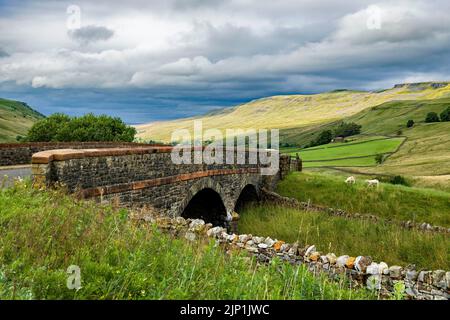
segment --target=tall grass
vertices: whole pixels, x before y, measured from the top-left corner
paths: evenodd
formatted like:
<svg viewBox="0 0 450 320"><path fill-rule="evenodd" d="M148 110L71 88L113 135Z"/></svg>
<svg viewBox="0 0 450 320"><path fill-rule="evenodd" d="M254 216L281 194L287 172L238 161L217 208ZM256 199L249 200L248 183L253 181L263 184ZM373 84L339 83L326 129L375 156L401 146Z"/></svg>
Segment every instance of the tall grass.
<svg viewBox="0 0 450 320"><path fill-rule="evenodd" d="M276 261L269 265L257 265L254 260L242 253L228 255L212 242L202 241L190 243L183 239L178 239L162 233L150 225L134 222L129 219L127 210L98 205L90 202L80 202L57 191L37 191L24 184L16 184L13 188L0 190L0 299L366 299L375 297L365 291L348 290L344 280L335 284L324 277L315 277L303 267L293 266ZM74 291L66 287L66 268L73 263L81 268L81 289Z"/></svg>
<svg viewBox="0 0 450 320"><path fill-rule="evenodd" d="M436 225L450 227L450 193L428 189L413 188L397 185L386 184L382 183L378 189L369 188L359 179L355 185L346 185L342 177L322 174L300 173L295 172L279 183L277 191L282 195L295 198L301 201L310 201L315 204L338 208L351 212L368 213L377 215L384 218L399 220L409 220L417 222L426 222Z"/></svg>
<svg viewBox="0 0 450 320"><path fill-rule="evenodd" d="M340 256L346 254L355 256L362 255L370 256L377 261L384 261L391 265L395 264L403 266L414 264L418 267L426 269L441 269L450 270L450 239L449 235L424 233L416 230L407 230L395 225L380 222L376 223L364 220L349 219L331 216L325 213L308 212L276 206L259 205L247 208L241 214L241 218L239 222L239 232L263 236L269 236L289 242L297 241L301 244L315 244L318 249L324 253L333 252Z"/></svg>

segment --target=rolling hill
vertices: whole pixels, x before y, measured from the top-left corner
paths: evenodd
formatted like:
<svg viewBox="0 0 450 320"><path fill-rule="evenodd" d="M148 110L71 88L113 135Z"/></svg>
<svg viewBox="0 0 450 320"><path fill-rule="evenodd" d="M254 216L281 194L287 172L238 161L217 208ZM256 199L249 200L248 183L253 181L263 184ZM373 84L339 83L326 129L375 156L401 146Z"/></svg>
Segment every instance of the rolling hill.
<svg viewBox="0 0 450 320"><path fill-rule="evenodd" d="M139 138L170 142L171 134L175 129L192 129L194 119L202 120L204 129L209 128L225 129L248 128L279 128L282 141L295 143L312 139L320 126L347 118L356 114L363 110L391 101L435 99L445 97L450 97L450 83L422 83L397 85L391 89L375 92L340 90L327 93L308 95L298 95L276 96L255 100L245 104L197 117L140 125L136 126Z"/></svg>
<svg viewBox="0 0 450 320"><path fill-rule="evenodd" d="M4 99L0 99L0 142L17 142L16 137L25 135L30 127L37 121L43 118L44 116L30 107L25 103L17 101Z"/></svg>
<svg viewBox="0 0 450 320"><path fill-rule="evenodd" d="M397 85L390 89L377 92L338 91L313 95L278 96L257 100L219 112L199 117L137 126L139 137L156 140L169 141L172 130L180 128L192 129L194 119L203 120L203 128L280 128L280 141L298 146L293 148L283 148L282 152L294 154L298 151L305 161L305 167L322 167L342 168L363 174L373 174L404 175L413 179L420 186L430 186L447 190L450 188L450 122L430 123L423 122L427 113L433 111L439 114L450 105L450 83L417 83ZM332 129L339 121L355 122L363 126L361 134L350 138L351 142L340 145L329 146L322 150L306 149L301 148L325 129ZM388 158L379 166L375 160L376 154L384 154ZM406 122L411 119L415 121L414 127L406 129Z"/></svg>

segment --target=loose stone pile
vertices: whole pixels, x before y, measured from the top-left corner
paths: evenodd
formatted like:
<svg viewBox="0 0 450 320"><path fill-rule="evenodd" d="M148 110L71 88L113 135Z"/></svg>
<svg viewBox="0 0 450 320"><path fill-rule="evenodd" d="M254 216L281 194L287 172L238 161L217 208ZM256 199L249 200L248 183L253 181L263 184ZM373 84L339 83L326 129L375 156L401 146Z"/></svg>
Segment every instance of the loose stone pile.
<svg viewBox="0 0 450 320"><path fill-rule="evenodd" d="M418 270L412 265L405 268L400 266L389 266L384 262L377 263L367 256L352 257L347 255L337 256L333 253L324 254L318 251L314 245L301 246L297 243L290 244L283 241L266 237L254 236L250 234L230 234L224 227L214 227L200 219L185 219L181 217L172 218L142 212L134 214L133 218L156 224L160 228L174 235L183 237L190 241L207 237L215 239L218 243L230 249L239 249L244 250L255 256L259 262L266 263L276 257L288 263L296 265L305 264L311 272L327 274L331 279L338 279L346 275L351 287L356 288L366 287L372 290L377 290L381 298L387 298L395 291L402 291L406 299L431 300L446 300L450 298L450 272L442 270L428 271Z"/></svg>

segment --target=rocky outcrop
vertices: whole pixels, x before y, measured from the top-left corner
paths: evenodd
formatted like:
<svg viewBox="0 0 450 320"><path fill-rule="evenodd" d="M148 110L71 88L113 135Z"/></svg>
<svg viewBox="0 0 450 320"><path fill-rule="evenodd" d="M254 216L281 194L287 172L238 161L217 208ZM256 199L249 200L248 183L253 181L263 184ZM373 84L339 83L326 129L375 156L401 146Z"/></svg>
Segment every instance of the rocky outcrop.
<svg viewBox="0 0 450 320"><path fill-rule="evenodd" d="M333 253L326 254L321 252L313 245L301 245L297 243L289 244L281 240L247 234L239 234L229 233L224 227L214 227L200 219L185 219L181 217L173 218L140 211L133 214L133 218L138 220L156 224L160 228L177 236L183 237L189 241L194 241L200 238L212 238L230 252L236 249L244 250L255 257L261 263L267 263L276 258L294 265L305 265L311 272L327 274L331 279L340 279L343 275L348 278L350 288L366 288L377 291L381 298L389 298L393 294L403 296L407 299L428 300L448 300L450 296L450 272L442 270L418 270L413 266L389 266L384 262L377 263L367 256L359 256L355 257L347 255L337 256Z"/></svg>

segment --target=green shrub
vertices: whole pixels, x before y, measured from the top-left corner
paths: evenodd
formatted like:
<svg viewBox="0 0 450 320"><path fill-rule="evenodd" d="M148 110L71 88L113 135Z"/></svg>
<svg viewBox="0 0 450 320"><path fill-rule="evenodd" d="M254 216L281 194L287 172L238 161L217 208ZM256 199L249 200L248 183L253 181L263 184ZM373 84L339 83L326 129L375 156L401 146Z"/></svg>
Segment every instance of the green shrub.
<svg viewBox="0 0 450 320"><path fill-rule="evenodd" d="M414 120L408 120L407 123L406 127L409 128L413 127L415 123Z"/></svg>
<svg viewBox="0 0 450 320"><path fill-rule="evenodd" d="M26 140L33 142L63 141L65 142L74 141L78 142L91 141L115 141L132 142L136 133L136 129L127 125L118 117L114 118L106 115L95 116L94 114L90 113L80 117L70 117L64 114L57 113L50 116L37 122L32 126L27 135Z"/></svg>
<svg viewBox="0 0 450 320"><path fill-rule="evenodd" d="M359 125L353 122L347 123L343 122L339 124L339 126L334 129L334 136L339 137L346 137L359 134L361 131L361 125Z"/></svg>
<svg viewBox="0 0 450 320"><path fill-rule="evenodd" d="M377 164L382 164L384 161L384 155L382 154L378 154L375 156L375 160Z"/></svg>
<svg viewBox="0 0 450 320"><path fill-rule="evenodd" d="M440 118L442 122L446 122L450 121L450 106L440 114Z"/></svg>
<svg viewBox="0 0 450 320"><path fill-rule="evenodd" d="M331 142L334 136L331 130L324 130L326 131L322 131L316 139L310 143L308 147L312 147L320 145L327 144Z"/></svg>
<svg viewBox="0 0 450 320"><path fill-rule="evenodd" d="M396 185L399 185L410 186L410 185L404 177L400 175L397 175L393 177L389 180L389 183Z"/></svg>
<svg viewBox="0 0 450 320"><path fill-rule="evenodd" d="M426 123L430 123L439 122L439 117L436 112L429 112L426 117L425 121Z"/></svg>

